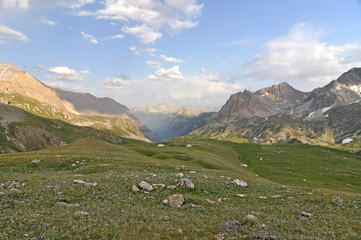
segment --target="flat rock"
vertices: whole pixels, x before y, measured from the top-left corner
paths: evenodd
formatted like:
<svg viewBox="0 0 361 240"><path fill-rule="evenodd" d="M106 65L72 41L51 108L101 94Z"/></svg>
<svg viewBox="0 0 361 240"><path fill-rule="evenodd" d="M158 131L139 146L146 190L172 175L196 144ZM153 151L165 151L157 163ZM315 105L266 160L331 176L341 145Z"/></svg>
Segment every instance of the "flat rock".
<svg viewBox="0 0 361 240"><path fill-rule="evenodd" d="M244 187L248 187L248 186L247 182L243 180L242 180L237 179L233 180L233 183L237 185L238 186Z"/></svg>
<svg viewBox="0 0 361 240"><path fill-rule="evenodd" d="M161 184L152 184L153 188L158 189L162 189L167 185L163 184L159 183Z"/></svg>
<svg viewBox="0 0 361 240"><path fill-rule="evenodd" d="M167 189L176 189L178 187L174 185L169 185L168 184Z"/></svg>
<svg viewBox="0 0 361 240"><path fill-rule="evenodd" d="M73 183L76 184L86 184L86 182L81 180L73 180Z"/></svg>
<svg viewBox="0 0 361 240"><path fill-rule="evenodd" d="M163 144L158 144L157 147L162 148L160 147L165 147L165 145Z"/></svg>
<svg viewBox="0 0 361 240"><path fill-rule="evenodd" d="M336 196L332 196L332 201L337 203L342 204L343 202L343 201L340 197Z"/></svg>
<svg viewBox="0 0 361 240"><path fill-rule="evenodd" d="M206 199L207 202L211 204L215 204L216 202L209 199Z"/></svg>
<svg viewBox="0 0 361 240"><path fill-rule="evenodd" d="M246 164L240 164L241 167L247 168L249 166Z"/></svg>
<svg viewBox="0 0 361 240"><path fill-rule="evenodd" d="M182 194L173 194L175 195L168 196L167 199L163 200L163 204L164 203L171 207L180 207L184 204L185 200Z"/></svg>
<svg viewBox="0 0 361 240"><path fill-rule="evenodd" d="M243 198L247 197L247 195L245 194L236 194L236 196Z"/></svg>
<svg viewBox="0 0 361 240"><path fill-rule="evenodd" d="M190 148L193 147L192 144L188 144L187 143L186 148Z"/></svg>
<svg viewBox="0 0 361 240"><path fill-rule="evenodd" d="M79 211L75 212L75 215L78 216L85 216L89 215L89 213L85 211Z"/></svg>
<svg viewBox="0 0 361 240"><path fill-rule="evenodd" d="M222 226L225 231L231 234L234 234L241 231L241 223L240 225L239 221L235 220L231 220L231 221L223 223Z"/></svg>
<svg viewBox="0 0 361 240"><path fill-rule="evenodd" d="M194 171L191 171L188 173L192 174L196 174L198 172Z"/></svg>
<svg viewBox="0 0 361 240"><path fill-rule="evenodd" d="M181 186L185 188L192 189L194 189L194 185L190 180L186 178L182 178L179 183L180 185Z"/></svg>
<svg viewBox="0 0 361 240"><path fill-rule="evenodd" d="M141 181L139 185L140 188L149 192L153 190L153 189L152 185L144 181Z"/></svg>

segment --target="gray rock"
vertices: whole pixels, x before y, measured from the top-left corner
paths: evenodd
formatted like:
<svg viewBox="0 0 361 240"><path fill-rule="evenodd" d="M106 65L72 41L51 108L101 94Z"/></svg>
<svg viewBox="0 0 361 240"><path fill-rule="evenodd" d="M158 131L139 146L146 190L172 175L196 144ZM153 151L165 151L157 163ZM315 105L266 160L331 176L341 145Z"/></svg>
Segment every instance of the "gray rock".
<svg viewBox="0 0 361 240"><path fill-rule="evenodd" d="M163 189L166 185L161 183L159 184L153 184L153 186L152 184L153 188L158 189Z"/></svg>
<svg viewBox="0 0 361 240"><path fill-rule="evenodd" d="M313 216L311 213L304 212L300 212L301 217L305 217L309 218Z"/></svg>
<svg viewBox="0 0 361 240"><path fill-rule="evenodd" d="M188 173L192 174L196 174L198 172L194 171L191 171Z"/></svg>
<svg viewBox="0 0 361 240"><path fill-rule="evenodd" d="M153 190L153 189L152 185L144 181L142 181L139 185L140 188L149 192Z"/></svg>
<svg viewBox="0 0 361 240"><path fill-rule="evenodd" d="M64 202L57 202L56 205L59 206L64 206L64 207L68 206L68 203Z"/></svg>
<svg viewBox="0 0 361 240"><path fill-rule="evenodd" d="M75 214L77 216L85 216L89 215L89 213L85 211L76 211Z"/></svg>
<svg viewBox="0 0 361 240"><path fill-rule="evenodd" d="M246 164L240 164L241 167L247 168L249 166Z"/></svg>
<svg viewBox="0 0 361 240"><path fill-rule="evenodd" d="M188 144L187 143L186 148L192 148L192 144Z"/></svg>
<svg viewBox="0 0 361 240"><path fill-rule="evenodd" d="M135 192L139 192L140 191L138 187L135 185L132 186L132 191Z"/></svg>
<svg viewBox="0 0 361 240"><path fill-rule="evenodd" d="M78 203L74 204L69 204L66 206L71 207L80 207L80 204L76 204Z"/></svg>
<svg viewBox="0 0 361 240"><path fill-rule="evenodd" d="M236 196L243 198L248 196L245 194L236 194Z"/></svg>
<svg viewBox="0 0 361 240"><path fill-rule="evenodd" d="M183 178L184 176L184 174L182 173L177 173L176 176L177 177Z"/></svg>
<svg viewBox="0 0 361 240"><path fill-rule="evenodd" d="M234 183L238 186L244 187L248 187L248 186L247 182L243 180L236 179L232 181L234 182L232 183Z"/></svg>
<svg viewBox="0 0 361 240"><path fill-rule="evenodd" d="M73 180L73 183L76 184L86 184L86 182L81 180Z"/></svg>
<svg viewBox="0 0 361 240"><path fill-rule="evenodd" d="M165 145L163 144L158 144L157 147L162 148L160 147L165 147Z"/></svg>
<svg viewBox="0 0 361 240"><path fill-rule="evenodd" d="M241 231L241 223L240 225L239 221L235 220L231 220L231 221L223 223L222 226L225 231L231 234L234 234Z"/></svg>
<svg viewBox="0 0 361 240"><path fill-rule="evenodd" d="M246 220L253 221L257 221L257 217L251 214L248 214L245 218Z"/></svg>
<svg viewBox="0 0 361 240"><path fill-rule="evenodd" d="M343 201L340 197L336 196L332 196L332 201L336 203L341 204L343 203Z"/></svg>
<svg viewBox="0 0 361 240"><path fill-rule="evenodd" d="M38 237L32 237L27 240L45 240L45 237L44 236L40 236Z"/></svg>
<svg viewBox="0 0 361 240"><path fill-rule="evenodd" d="M39 162L42 160L37 159L35 159L30 162L33 164L41 163Z"/></svg>
<svg viewBox="0 0 361 240"><path fill-rule="evenodd" d="M96 187L97 186L97 182L93 182L95 183L86 183L84 184L88 187Z"/></svg>
<svg viewBox="0 0 361 240"><path fill-rule="evenodd" d="M216 202L209 199L206 199L207 202L211 204L215 204Z"/></svg>
<svg viewBox="0 0 361 240"><path fill-rule="evenodd" d="M173 194L175 195L168 196L167 199L163 200L163 204L164 203L171 207L180 207L184 204L185 200L183 196L184 195L178 194Z"/></svg>
<svg viewBox="0 0 361 240"><path fill-rule="evenodd" d="M167 189L176 189L178 187L174 185L169 185L168 184Z"/></svg>
<svg viewBox="0 0 361 240"><path fill-rule="evenodd" d="M194 189L194 185L190 180L186 178L182 178L179 183L180 185L181 186L185 188L192 189Z"/></svg>

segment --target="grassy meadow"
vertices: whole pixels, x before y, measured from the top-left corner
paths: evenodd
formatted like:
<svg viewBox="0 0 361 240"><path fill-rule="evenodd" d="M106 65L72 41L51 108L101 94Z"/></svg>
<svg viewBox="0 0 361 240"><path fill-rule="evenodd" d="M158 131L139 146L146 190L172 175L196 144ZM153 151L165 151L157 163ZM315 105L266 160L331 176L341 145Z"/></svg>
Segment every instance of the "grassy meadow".
<svg viewBox="0 0 361 240"><path fill-rule="evenodd" d="M215 239L215 234L224 233L224 239L268 239L272 236L278 239L361 239L361 156L343 151L315 146L296 144L260 145L225 141L183 138L165 143L165 147L159 148L157 144L125 139L121 145L115 145L91 139L83 139L66 146L38 151L0 155L0 185L10 181L18 182L20 186L13 188L0 187L0 239ZM178 186L174 189L157 188L150 192L132 192L132 185L138 185L142 181L154 184L176 185L180 178L175 175L181 173L195 184L195 189L188 189ZM171 208L161 202L169 196L178 193L185 197L185 204L180 208ZM242 229L235 234L228 233L223 229L222 224L231 220L239 220ZM247 181L248 188L237 186L231 182L234 178ZM339 196L344 203L332 202L332 196ZM90 185L74 184L73 180L82 180ZM301 217L300 212L312 213L312 217ZM250 214L258 218L254 220L245 217ZM185 148L186 144L192 144L192 148ZM37 158L40 163L30 163ZM242 198L236 194L247 195ZM245 163L249 167L240 167Z"/></svg>

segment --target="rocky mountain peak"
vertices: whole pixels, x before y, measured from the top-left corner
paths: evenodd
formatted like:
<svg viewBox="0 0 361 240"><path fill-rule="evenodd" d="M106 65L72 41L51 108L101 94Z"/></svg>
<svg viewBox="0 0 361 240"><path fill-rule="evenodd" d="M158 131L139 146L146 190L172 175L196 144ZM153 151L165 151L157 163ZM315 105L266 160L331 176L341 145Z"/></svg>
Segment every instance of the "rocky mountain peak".
<svg viewBox="0 0 361 240"><path fill-rule="evenodd" d="M351 86L360 86L361 84L361 68L352 68L352 69L344 73L336 80L337 82L345 85L350 87Z"/></svg>
<svg viewBox="0 0 361 240"><path fill-rule="evenodd" d="M0 62L0 80L5 81L12 81L17 73L24 73L24 71L20 68L12 64L4 62Z"/></svg>

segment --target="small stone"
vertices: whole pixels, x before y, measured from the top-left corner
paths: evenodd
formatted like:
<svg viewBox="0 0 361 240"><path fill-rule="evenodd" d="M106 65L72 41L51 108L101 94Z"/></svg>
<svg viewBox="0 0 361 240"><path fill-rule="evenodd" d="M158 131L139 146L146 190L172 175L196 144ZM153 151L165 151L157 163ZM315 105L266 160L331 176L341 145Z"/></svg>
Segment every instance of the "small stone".
<svg viewBox="0 0 361 240"><path fill-rule="evenodd" d="M192 189L194 189L194 185L190 180L186 178L182 178L179 183L180 185L181 186L185 188Z"/></svg>
<svg viewBox="0 0 361 240"><path fill-rule="evenodd" d="M159 183L161 184L153 184L152 186L157 189L162 189L167 185L163 184Z"/></svg>
<svg viewBox="0 0 361 240"><path fill-rule="evenodd" d="M275 240L278 239L274 236L257 236L256 239L261 240Z"/></svg>
<svg viewBox="0 0 361 240"><path fill-rule="evenodd" d="M232 220L228 222L222 224L222 226L226 232L231 233L229 234L234 234L238 232L241 232L241 223L240 225L239 221L235 220Z"/></svg>
<svg viewBox="0 0 361 240"><path fill-rule="evenodd" d="M168 199L164 199L162 202L163 204L168 205Z"/></svg>
<svg viewBox="0 0 361 240"><path fill-rule="evenodd" d="M208 176L204 175L202 176L207 179L208 179Z"/></svg>
<svg viewBox="0 0 361 240"><path fill-rule="evenodd" d="M177 177L183 178L184 176L184 174L182 173L177 173L176 176Z"/></svg>
<svg viewBox="0 0 361 240"><path fill-rule="evenodd" d="M84 184L88 187L96 187L97 186L97 182L93 182L95 183L86 183Z"/></svg>
<svg viewBox="0 0 361 240"><path fill-rule="evenodd" d="M165 147L165 144L159 144L156 146L160 148Z"/></svg>
<svg viewBox="0 0 361 240"><path fill-rule="evenodd" d="M225 238L225 233L219 233L215 235L214 236L215 240L224 240Z"/></svg>
<svg viewBox="0 0 361 240"><path fill-rule="evenodd" d="M179 194L173 194L175 195L168 196L166 200L168 201L167 204L168 205L171 207L181 207L184 203L185 201L183 195Z"/></svg>
<svg viewBox="0 0 361 240"><path fill-rule="evenodd" d="M77 165L75 164L70 165L74 167Z"/></svg>
<svg viewBox="0 0 361 240"><path fill-rule="evenodd" d="M248 196L245 194L236 194L236 196L243 198Z"/></svg>
<svg viewBox="0 0 361 240"><path fill-rule="evenodd" d="M194 171L191 171L188 173L192 174L196 174L198 172Z"/></svg>
<svg viewBox="0 0 361 240"><path fill-rule="evenodd" d="M30 162L33 164L41 163L39 162L42 160L37 159L35 159Z"/></svg>
<svg viewBox="0 0 361 240"><path fill-rule="evenodd" d="M69 204L66 206L71 207L80 207L80 204L76 204L78 203L74 204Z"/></svg>
<svg viewBox="0 0 361 240"><path fill-rule="evenodd" d="M169 185L168 184L167 189L176 189L178 187L174 185Z"/></svg>
<svg viewBox="0 0 361 240"><path fill-rule="evenodd" d="M85 216L89 215L89 213L85 211L79 211L75 212L75 215L78 216Z"/></svg>
<svg viewBox="0 0 361 240"><path fill-rule="evenodd" d="M280 198L282 196L278 195L275 195L270 198Z"/></svg>
<svg viewBox="0 0 361 240"><path fill-rule="evenodd" d="M44 236L40 236L38 237L32 237L27 240L43 240L46 238Z"/></svg>
<svg viewBox="0 0 361 240"><path fill-rule="evenodd" d="M197 208L202 207L200 205L190 204L190 207L195 208Z"/></svg>
<svg viewBox="0 0 361 240"><path fill-rule="evenodd" d="M192 144L188 144L187 143L186 148L192 148Z"/></svg>
<svg viewBox="0 0 361 240"><path fill-rule="evenodd" d="M132 191L135 192L139 192L140 191L138 187L135 185L132 186Z"/></svg>
<svg viewBox="0 0 361 240"><path fill-rule="evenodd" d="M301 217L307 217L308 218L314 216L310 213L304 212L300 212Z"/></svg>
<svg viewBox="0 0 361 240"><path fill-rule="evenodd" d="M148 191L149 192L153 190L152 184L151 186L149 183L148 183L144 181L140 181L142 182L139 184L139 187L143 189L144 190Z"/></svg>
<svg viewBox="0 0 361 240"><path fill-rule="evenodd" d="M215 201L209 200L211 199L206 199L207 202L211 204L215 204Z"/></svg>
<svg viewBox="0 0 361 240"><path fill-rule="evenodd" d="M240 164L241 167L247 168L249 166L246 164Z"/></svg>
<svg viewBox="0 0 361 240"><path fill-rule="evenodd" d="M56 205L59 206L68 206L68 203L64 202L57 202Z"/></svg>
<svg viewBox="0 0 361 240"><path fill-rule="evenodd" d="M249 214L244 218L250 221L257 221L257 217L251 214Z"/></svg>
<svg viewBox="0 0 361 240"><path fill-rule="evenodd" d="M302 180L305 182L308 180L304 179Z"/></svg>
<svg viewBox="0 0 361 240"><path fill-rule="evenodd" d="M341 204L343 203L343 201L340 197L336 196L332 196L332 201L336 203Z"/></svg>
<svg viewBox="0 0 361 240"><path fill-rule="evenodd" d="M86 182L81 180L73 180L73 183L76 184L86 184Z"/></svg>
<svg viewBox="0 0 361 240"><path fill-rule="evenodd" d="M217 202L221 203L222 202L222 198L218 198L220 199L217 199Z"/></svg>
<svg viewBox="0 0 361 240"><path fill-rule="evenodd" d="M267 197L263 196L259 196L260 199L267 199Z"/></svg>
<svg viewBox="0 0 361 240"><path fill-rule="evenodd" d="M248 187L248 186L247 182L243 180L236 179L232 181L234 182L232 183L234 183L238 186L244 187Z"/></svg>
<svg viewBox="0 0 361 240"><path fill-rule="evenodd" d="M183 230L179 228L177 231L178 233L182 234L183 232Z"/></svg>

